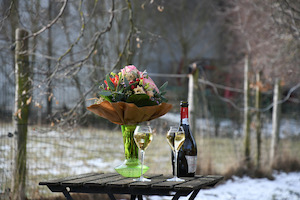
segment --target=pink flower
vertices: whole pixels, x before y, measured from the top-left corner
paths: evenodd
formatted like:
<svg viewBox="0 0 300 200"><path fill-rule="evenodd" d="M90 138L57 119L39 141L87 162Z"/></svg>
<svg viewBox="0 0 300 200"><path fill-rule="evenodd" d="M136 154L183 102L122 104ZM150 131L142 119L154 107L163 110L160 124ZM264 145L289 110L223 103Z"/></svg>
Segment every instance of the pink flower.
<svg viewBox="0 0 300 200"><path fill-rule="evenodd" d="M122 74L129 82L132 81L138 81L142 80L142 84L144 87L146 86L145 90L146 89L148 91L152 91L154 90L159 93L159 90L152 79L148 76L143 73L145 72L141 72L133 65L128 65L130 66L126 66L122 69L121 70Z"/></svg>
<svg viewBox="0 0 300 200"><path fill-rule="evenodd" d="M135 80L137 78L139 78L140 74L140 73L134 65L128 65L130 66L126 66L122 69L121 70L122 74L128 81Z"/></svg>
<svg viewBox="0 0 300 200"><path fill-rule="evenodd" d="M159 90L152 79L148 76L147 79L145 76L143 80L143 84L145 87L148 83L149 86L150 87L146 89L149 91L156 90L159 94Z"/></svg>

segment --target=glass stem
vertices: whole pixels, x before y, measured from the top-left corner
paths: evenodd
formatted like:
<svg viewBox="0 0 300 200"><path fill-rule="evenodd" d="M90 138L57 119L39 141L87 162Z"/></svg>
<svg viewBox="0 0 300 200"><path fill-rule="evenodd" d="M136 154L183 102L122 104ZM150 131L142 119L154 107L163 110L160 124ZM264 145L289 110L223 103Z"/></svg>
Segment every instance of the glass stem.
<svg viewBox="0 0 300 200"><path fill-rule="evenodd" d="M177 176L177 160L178 152L176 149L174 152L175 165L174 168L174 174L176 178Z"/></svg>
<svg viewBox="0 0 300 200"><path fill-rule="evenodd" d="M144 158L144 150L141 150L141 175L140 177L142 180L143 176L143 172Z"/></svg>

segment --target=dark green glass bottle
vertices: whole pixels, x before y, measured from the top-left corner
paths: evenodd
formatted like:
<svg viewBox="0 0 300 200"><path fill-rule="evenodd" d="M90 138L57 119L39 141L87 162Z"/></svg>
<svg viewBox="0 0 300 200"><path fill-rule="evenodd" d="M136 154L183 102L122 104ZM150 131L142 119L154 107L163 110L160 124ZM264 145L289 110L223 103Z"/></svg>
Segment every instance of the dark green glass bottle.
<svg viewBox="0 0 300 200"><path fill-rule="evenodd" d="M178 153L178 162L177 173L178 177L191 177L195 176L196 169L197 165L197 147L196 143L189 126L188 111L188 102L182 100L180 104L181 108L180 113L181 117L180 124L183 128L185 132L185 139L184 143ZM174 167L174 159L172 159L173 161L172 163Z"/></svg>

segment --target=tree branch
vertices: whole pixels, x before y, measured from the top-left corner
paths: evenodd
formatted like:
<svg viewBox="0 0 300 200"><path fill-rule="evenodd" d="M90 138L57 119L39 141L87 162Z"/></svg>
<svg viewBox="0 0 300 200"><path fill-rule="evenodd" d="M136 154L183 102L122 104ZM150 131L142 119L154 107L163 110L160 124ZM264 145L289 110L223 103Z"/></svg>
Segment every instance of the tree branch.
<svg viewBox="0 0 300 200"><path fill-rule="evenodd" d="M81 9L82 9L82 0L80 2L79 11L80 15L81 27L80 33L75 42L70 45L70 46L64 54L59 57L57 61L60 63L63 58L69 53L70 53L75 45L78 44L79 41L83 36L85 28L85 19L83 13Z"/></svg>
<svg viewBox="0 0 300 200"><path fill-rule="evenodd" d="M42 33L48 29L56 23L60 18L63 14L66 8L68 0L64 0L64 2L62 6L58 15L48 24L42 28L38 31L34 33L29 35L25 38L23 39L29 39L27 38L35 37Z"/></svg>
<svg viewBox="0 0 300 200"><path fill-rule="evenodd" d="M64 68L61 68L59 69L59 66L61 66L60 62L58 62L51 76L51 79L59 70L61 71L62 71L72 66L76 65L75 67L77 68L83 65L91 56L95 50L97 44L100 37L111 30L114 19L115 0L111 0L112 4L111 10L109 12L111 13L110 18L108 22L108 24L104 30L96 32L93 37L92 41L87 48L88 50L89 48L88 54L83 58L72 63L67 64ZM61 60L62 59L58 60L61 61Z"/></svg>
<svg viewBox="0 0 300 200"><path fill-rule="evenodd" d="M132 8L130 0L126 0L129 12L130 31L129 32L127 36L126 42L121 53L119 55L115 65L112 67L112 71L116 69L117 69L117 68L121 61L121 59L125 53L127 48L130 44L130 41L134 31L133 14ZM129 51L131 50L127 50ZM129 53L131 52L127 52Z"/></svg>
<svg viewBox="0 0 300 200"><path fill-rule="evenodd" d="M5 13L5 17L4 15L3 19L1 19L0 23L1 25L0 29L1 31L4 24L3 22L10 16L11 12L14 2L15 1L11 1L10 5L6 12Z"/></svg>

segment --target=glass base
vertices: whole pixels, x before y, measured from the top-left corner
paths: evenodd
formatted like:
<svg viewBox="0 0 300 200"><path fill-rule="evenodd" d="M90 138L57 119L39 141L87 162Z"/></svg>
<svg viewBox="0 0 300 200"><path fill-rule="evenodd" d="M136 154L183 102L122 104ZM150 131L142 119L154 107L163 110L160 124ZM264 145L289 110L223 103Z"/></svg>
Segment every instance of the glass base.
<svg viewBox="0 0 300 200"><path fill-rule="evenodd" d="M140 177L141 175L141 165L138 159L133 159L135 160L125 160L124 163L114 168L119 174L125 177ZM143 168L143 174L147 172L149 168L149 167L144 165Z"/></svg>
<svg viewBox="0 0 300 200"><path fill-rule="evenodd" d="M167 181L170 181L181 182L186 180L182 179L181 179L176 176L172 177L174 178L167 179Z"/></svg>
<svg viewBox="0 0 300 200"><path fill-rule="evenodd" d="M151 180L152 179L143 178L145 177L141 177L137 179L132 179L135 181L146 182L150 182Z"/></svg>

